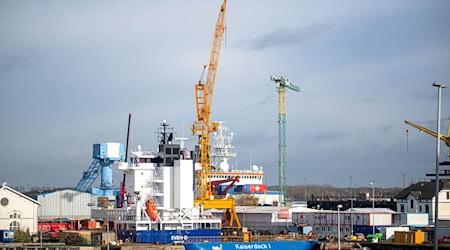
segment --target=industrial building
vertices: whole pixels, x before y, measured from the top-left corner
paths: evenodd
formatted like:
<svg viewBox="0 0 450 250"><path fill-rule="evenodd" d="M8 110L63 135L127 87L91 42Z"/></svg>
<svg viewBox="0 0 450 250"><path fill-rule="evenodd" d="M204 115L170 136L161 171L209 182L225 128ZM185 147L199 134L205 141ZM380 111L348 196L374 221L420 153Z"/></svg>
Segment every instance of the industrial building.
<svg viewBox="0 0 450 250"><path fill-rule="evenodd" d="M97 203L98 196L89 193L76 191L68 189L53 191L43 192L36 195L36 200L42 204L38 212L39 220L53 220L57 219L78 220L87 219L91 218L91 208L87 205L90 204Z"/></svg>
<svg viewBox="0 0 450 250"><path fill-rule="evenodd" d="M372 232L374 225L376 232L379 232L380 228L390 226L393 224L393 215L397 212L384 208L355 208L342 211L322 210L295 212L292 213L292 223L297 224L311 225L320 238L330 235L337 235L338 213L340 213L341 236L342 236L354 233L362 233L366 235Z"/></svg>
<svg viewBox="0 0 450 250"><path fill-rule="evenodd" d="M28 230L32 234L37 232L38 210L40 203L34 199L31 198L7 186L4 182L1 188L0 186L0 230L19 230L17 229Z"/></svg>

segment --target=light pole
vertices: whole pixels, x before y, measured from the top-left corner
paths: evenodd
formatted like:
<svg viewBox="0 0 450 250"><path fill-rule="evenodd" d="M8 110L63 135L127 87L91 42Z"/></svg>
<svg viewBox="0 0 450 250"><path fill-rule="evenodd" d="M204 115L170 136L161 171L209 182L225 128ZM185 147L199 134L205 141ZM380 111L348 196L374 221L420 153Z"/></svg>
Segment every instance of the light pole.
<svg viewBox="0 0 450 250"><path fill-rule="evenodd" d="M372 180L374 181L369 184L372 186L372 225L373 237L375 237L375 223L374 219L375 215L374 217L375 207L375 180Z"/></svg>
<svg viewBox="0 0 450 250"><path fill-rule="evenodd" d="M342 249L341 248L340 239L341 234L340 229L340 209L344 208L343 207L340 203L337 207L337 211L338 211L337 215L338 233L338 250Z"/></svg>
<svg viewBox="0 0 450 250"><path fill-rule="evenodd" d="M304 181L304 190L305 202L307 202L308 201L307 192L306 180L307 180L305 176Z"/></svg>
<svg viewBox="0 0 450 250"><path fill-rule="evenodd" d="M350 176L350 186L351 200L351 204L350 213L351 217L350 221L351 227L351 235L353 238L354 233L353 226L353 206L354 192L352 184L352 176Z"/></svg>
<svg viewBox="0 0 450 250"><path fill-rule="evenodd" d="M441 112L441 96L442 88L446 88L448 86L444 84L439 82L435 82L431 85L438 88L438 101L437 120L437 124L436 157L436 165L435 196L435 200L434 233L434 250L438 250L438 206L439 198L438 200L439 194L439 169L440 147L440 128L441 122L440 124Z"/></svg>
<svg viewBox="0 0 450 250"><path fill-rule="evenodd" d="M97 205L92 203L88 203L87 205L92 208L92 207L96 207L101 209L105 216L106 219L107 217L107 236L106 240L107 246L107 250L110 250L109 243L109 218L106 212L103 207Z"/></svg>

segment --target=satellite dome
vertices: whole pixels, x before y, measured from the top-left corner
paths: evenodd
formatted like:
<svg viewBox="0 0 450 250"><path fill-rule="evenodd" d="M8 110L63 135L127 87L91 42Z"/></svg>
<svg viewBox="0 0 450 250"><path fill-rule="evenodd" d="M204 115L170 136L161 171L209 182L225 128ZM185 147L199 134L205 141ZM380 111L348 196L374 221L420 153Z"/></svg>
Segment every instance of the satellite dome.
<svg viewBox="0 0 450 250"><path fill-rule="evenodd" d="M252 165L252 170L255 171L259 171L259 167L256 165Z"/></svg>
<svg viewBox="0 0 450 250"><path fill-rule="evenodd" d="M227 161L223 160L225 161L220 162L219 167L220 171L227 172L229 171L230 167Z"/></svg>

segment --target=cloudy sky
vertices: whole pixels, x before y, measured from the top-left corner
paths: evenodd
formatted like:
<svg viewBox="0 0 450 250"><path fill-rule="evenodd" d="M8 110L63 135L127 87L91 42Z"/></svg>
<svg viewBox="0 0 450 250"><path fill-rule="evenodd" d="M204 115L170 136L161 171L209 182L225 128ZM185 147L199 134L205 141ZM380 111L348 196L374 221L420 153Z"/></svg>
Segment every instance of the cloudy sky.
<svg viewBox="0 0 450 250"><path fill-rule="evenodd" d="M234 1L229 0L226 17L227 31L220 60L213 101L212 120L226 121L234 133L238 165L246 169L251 163L264 167L269 185L278 184L277 94L271 75L289 76L301 89L301 93L287 92L287 184L322 184L347 187L351 175L355 186L366 186L374 179L377 186L403 186L403 174L407 183L421 179L435 168L435 139L411 128L407 144L404 120L411 120L436 130L437 89L431 86L435 80L450 84L450 2L444 1L273 1L264 0ZM195 119L194 84L198 82L209 48L221 1L202 0L190 1L24 1L0 0L0 181L6 181L11 186L75 186L92 160L92 144L99 142L125 142L128 114L132 112L131 146L152 149L156 147L155 130L161 121L167 119L179 136L189 134L189 127ZM450 115L450 89L444 89L442 117ZM448 151L442 143L442 154L444 159ZM119 184L120 174L115 173L115 184ZM446 131L448 123L444 118L442 131ZM197 138L191 137L191 147Z"/></svg>

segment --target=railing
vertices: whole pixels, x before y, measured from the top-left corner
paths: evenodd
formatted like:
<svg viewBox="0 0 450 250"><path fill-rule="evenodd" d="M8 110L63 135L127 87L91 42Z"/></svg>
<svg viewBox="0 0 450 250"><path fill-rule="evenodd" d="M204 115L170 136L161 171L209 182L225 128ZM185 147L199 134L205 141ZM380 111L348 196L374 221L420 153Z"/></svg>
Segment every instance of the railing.
<svg viewBox="0 0 450 250"><path fill-rule="evenodd" d="M222 237L220 236L197 236L193 237L190 237L185 240L185 243L194 243L211 242L220 242L222 241Z"/></svg>

